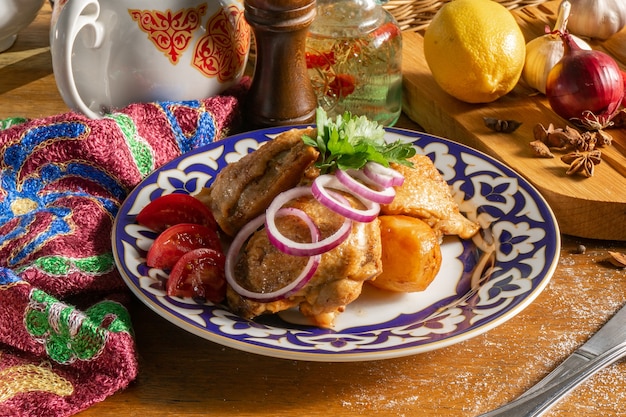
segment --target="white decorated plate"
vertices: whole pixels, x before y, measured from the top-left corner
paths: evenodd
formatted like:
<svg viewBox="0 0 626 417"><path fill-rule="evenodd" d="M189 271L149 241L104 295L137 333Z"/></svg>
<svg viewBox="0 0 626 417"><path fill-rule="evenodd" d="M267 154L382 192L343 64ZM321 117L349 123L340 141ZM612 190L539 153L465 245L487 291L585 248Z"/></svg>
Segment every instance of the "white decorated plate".
<svg viewBox="0 0 626 417"><path fill-rule="evenodd" d="M554 215L545 201L529 183L503 164L475 150L442 138L406 130L387 128L387 140L413 141L418 152L431 158L451 187L461 209L470 219L479 221L486 231L478 238L468 241L447 237L442 245L442 268L427 290L419 293L397 294L380 291L366 285L364 293L341 314L332 330L307 326L296 311L250 321L240 318L220 305L199 305L190 299L172 298L165 294L162 283L165 278L162 271L148 268L145 263L145 255L155 236L153 232L137 224L135 218L141 209L158 196L176 192L195 194L210 184L221 168L255 149L287 128L279 127L240 134L190 152L166 164L146 178L128 197L119 210L113 233L113 250L118 267L127 284L138 298L157 313L177 326L208 340L248 352L289 359L330 362L375 360L415 354L444 347L479 335L503 323L520 312L536 298L549 282L557 264L560 248L560 235Z"/></svg>

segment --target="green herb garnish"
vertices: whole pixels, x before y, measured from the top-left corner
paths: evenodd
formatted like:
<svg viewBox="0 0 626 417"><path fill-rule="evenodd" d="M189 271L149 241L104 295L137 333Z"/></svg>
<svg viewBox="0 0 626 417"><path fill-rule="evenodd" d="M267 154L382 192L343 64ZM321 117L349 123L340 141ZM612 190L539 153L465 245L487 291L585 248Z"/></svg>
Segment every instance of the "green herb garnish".
<svg viewBox="0 0 626 417"><path fill-rule="evenodd" d="M338 168L343 169L361 169L368 161L376 162L386 167L392 162L408 166L413 166L408 159L415 155L416 151L412 144L399 141L389 143L384 140L385 129L376 122L368 120L365 116L353 116L350 112L346 112L335 119L329 118L323 108L316 108L317 138L312 138L303 134L303 141L308 145L317 148L320 153L316 166L320 169L322 174L331 172Z"/></svg>

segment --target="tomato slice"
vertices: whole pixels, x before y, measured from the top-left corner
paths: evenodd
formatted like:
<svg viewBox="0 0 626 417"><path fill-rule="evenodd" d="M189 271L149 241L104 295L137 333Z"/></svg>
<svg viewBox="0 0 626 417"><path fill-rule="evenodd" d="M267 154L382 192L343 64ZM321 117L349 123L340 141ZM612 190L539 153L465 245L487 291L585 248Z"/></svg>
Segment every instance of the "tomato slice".
<svg viewBox="0 0 626 417"><path fill-rule="evenodd" d="M157 237L148 251L146 258L146 264L150 267L165 269L171 269L178 260L186 253L192 250L202 248L209 248L218 251L222 251L220 240L216 229L197 224L187 223L181 223L168 228L159 235Z"/></svg>
<svg viewBox="0 0 626 417"><path fill-rule="evenodd" d="M199 302L208 302L218 303L224 300L226 295L225 262L225 256L222 252L206 248L201 248L189 252L182 256L174 266L168 278L166 287L167 295L178 297L190 297Z"/></svg>
<svg viewBox="0 0 626 417"><path fill-rule="evenodd" d="M181 223L191 223L203 225L212 228L216 229L217 225L213 215L209 208L205 206L202 202L195 197L187 194L175 193L161 196L153 200L141 210L136 219L138 223L151 229L157 232L161 232L173 225Z"/></svg>

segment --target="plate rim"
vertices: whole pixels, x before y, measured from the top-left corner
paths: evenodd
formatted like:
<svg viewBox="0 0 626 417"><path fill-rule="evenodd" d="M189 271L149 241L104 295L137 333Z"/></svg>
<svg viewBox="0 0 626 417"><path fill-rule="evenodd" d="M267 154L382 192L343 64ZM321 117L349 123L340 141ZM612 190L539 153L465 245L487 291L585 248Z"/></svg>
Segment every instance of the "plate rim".
<svg viewBox="0 0 626 417"><path fill-rule="evenodd" d="M477 337L503 324L519 314L536 300L550 282L558 265L561 249L561 238L559 226L553 210L538 190L520 174L501 161L481 151L446 138L405 128L385 127L386 132L399 134L410 137L414 143L424 136L466 150L506 171L508 176L513 175L517 181L523 182L526 190L533 191L533 201L540 204L547 214L546 219L553 228L554 255L539 284L524 296L520 302L500 315L476 327L424 345L400 347L391 350L350 352L319 352L286 350L239 340L205 329L200 329L161 307L138 288L127 275L123 264L118 255L117 231L120 224L120 213L132 196L161 171L180 162L193 155L216 147L224 141L236 141L248 138L256 139L261 135L268 137L290 129L301 129L315 124L300 124L262 128L231 135L178 156L166 162L149 174L130 191L122 203L114 220L111 238L115 263L117 268L125 283L140 301L158 315L172 324L201 338L223 346L250 353L283 359L317 362L351 362L379 360L410 356L443 348Z"/></svg>

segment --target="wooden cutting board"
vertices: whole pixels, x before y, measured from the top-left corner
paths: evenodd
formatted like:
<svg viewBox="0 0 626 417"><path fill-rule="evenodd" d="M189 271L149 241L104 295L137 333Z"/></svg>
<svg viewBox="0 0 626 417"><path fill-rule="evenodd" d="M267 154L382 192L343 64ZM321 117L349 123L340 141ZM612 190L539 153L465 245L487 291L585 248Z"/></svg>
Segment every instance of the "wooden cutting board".
<svg viewBox="0 0 626 417"><path fill-rule="evenodd" d="M441 90L434 80L424 57L422 34L414 32L404 32L403 39L404 112L429 133L462 143L482 151L500 160L515 170L535 186L547 201L555 214L562 232L570 235L595 239L626 240L626 128L607 130L614 137L614 146L602 148L603 160L596 168L593 177L569 176L565 174L567 167L560 159L561 153L555 153L555 158L547 159L533 156L529 144L533 139L533 127L539 123L548 126L551 122L556 127L563 127L568 123L552 111L546 98L520 82L512 92L492 103L478 105L461 102ZM543 34L545 25L554 27L559 1L550 1L541 5L518 10L514 12L527 41ZM603 43L590 42L594 49L601 49L616 58L622 67L626 68L626 29ZM518 120L524 124L512 134L497 133L485 127L483 117Z"/></svg>

